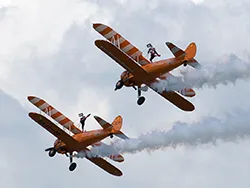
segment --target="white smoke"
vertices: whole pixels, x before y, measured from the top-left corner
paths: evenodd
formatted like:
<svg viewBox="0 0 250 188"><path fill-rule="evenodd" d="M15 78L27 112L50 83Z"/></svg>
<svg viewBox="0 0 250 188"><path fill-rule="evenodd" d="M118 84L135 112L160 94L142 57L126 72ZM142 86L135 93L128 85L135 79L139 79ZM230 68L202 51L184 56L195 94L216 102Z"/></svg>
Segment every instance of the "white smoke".
<svg viewBox="0 0 250 188"><path fill-rule="evenodd" d="M226 85L230 83L235 83L239 79L246 79L250 78L250 63L239 59L235 54L231 54L226 56L221 60L217 63L206 66L202 65L202 69L196 69L190 68L180 72L181 76L174 76L168 73L166 80L160 80L156 83L153 83L151 86L158 91L161 92L165 90L168 91L172 90L179 91L185 88L203 88L204 86L216 88L220 84Z"/></svg>
<svg viewBox="0 0 250 188"><path fill-rule="evenodd" d="M154 151L159 149L163 149L167 147L175 148L180 146L191 147L198 146L204 144L216 144L219 142L236 142L242 139L250 138L250 119L249 112L242 112L237 114L231 115L227 115L224 121L213 117L207 117L198 122L190 124L180 122L176 122L170 130L166 131L154 131L141 135L137 138L135 138L124 140L119 139L114 141L110 145L106 145L92 148L90 152L80 152L74 156L79 158L87 156L91 157L100 156L105 157L114 154L134 153L146 150L147 151Z"/></svg>

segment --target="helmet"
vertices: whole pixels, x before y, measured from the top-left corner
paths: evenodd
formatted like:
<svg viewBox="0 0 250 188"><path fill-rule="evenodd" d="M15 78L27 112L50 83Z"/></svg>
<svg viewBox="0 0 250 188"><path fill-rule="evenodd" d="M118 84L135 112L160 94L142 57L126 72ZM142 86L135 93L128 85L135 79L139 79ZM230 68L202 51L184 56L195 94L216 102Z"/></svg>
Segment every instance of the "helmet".
<svg viewBox="0 0 250 188"><path fill-rule="evenodd" d="M79 117L83 117L83 113L79 113L78 115Z"/></svg>
<svg viewBox="0 0 250 188"><path fill-rule="evenodd" d="M149 43L146 45L148 48L152 47L152 45L153 44Z"/></svg>

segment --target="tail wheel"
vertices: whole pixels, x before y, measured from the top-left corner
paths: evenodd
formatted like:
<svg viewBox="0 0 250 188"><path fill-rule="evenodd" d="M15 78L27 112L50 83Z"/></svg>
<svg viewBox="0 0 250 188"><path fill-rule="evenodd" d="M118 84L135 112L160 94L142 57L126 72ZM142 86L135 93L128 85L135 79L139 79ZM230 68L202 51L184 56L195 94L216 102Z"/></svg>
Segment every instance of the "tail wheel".
<svg viewBox="0 0 250 188"><path fill-rule="evenodd" d="M112 134L110 134L110 138L113 138L115 136Z"/></svg>
<svg viewBox="0 0 250 188"><path fill-rule="evenodd" d="M145 99L146 98L142 96L138 98L137 103L138 105L142 105L144 103Z"/></svg>
<svg viewBox="0 0 250 188"><path fill-rule="evenodd" d="M54 157L56 153L56 150L55 149L51 149L49 152L49 156L52 157Z"/></svg>
<svg viewBox="0 0 250 188"><path fill-rule="evenodd" d="M70 171L74 171L77 166L78 165L74 162L70 164L69 169Z"/></svg>

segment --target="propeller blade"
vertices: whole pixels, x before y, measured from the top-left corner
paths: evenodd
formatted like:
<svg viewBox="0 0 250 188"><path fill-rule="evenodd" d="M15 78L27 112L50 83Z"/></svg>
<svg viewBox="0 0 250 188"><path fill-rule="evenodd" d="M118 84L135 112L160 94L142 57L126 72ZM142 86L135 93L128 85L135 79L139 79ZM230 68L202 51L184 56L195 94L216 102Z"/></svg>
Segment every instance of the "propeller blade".
<svg viewBox="0 0 250 188"><path fill-rule="evenodd" d="M55 148L54 147L50 147L50 148L45 149L46 152L51 150Z"/></svg>

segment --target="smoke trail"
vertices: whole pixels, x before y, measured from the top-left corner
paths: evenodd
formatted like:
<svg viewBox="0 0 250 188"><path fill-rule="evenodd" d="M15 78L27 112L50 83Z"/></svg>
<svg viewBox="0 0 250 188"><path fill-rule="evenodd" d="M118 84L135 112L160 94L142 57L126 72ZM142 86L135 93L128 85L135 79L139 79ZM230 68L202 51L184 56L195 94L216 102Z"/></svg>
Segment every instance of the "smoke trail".
<svg viewBox="0 0 250 188"><path fill-rule="evenodd" d="M89 152L83 152L78 153L75 157L85 157L86 155L90 157L99 156L105 157L114 154L134 153L146 150L149 151L154 151L159 149L163 149L167 147L174 147L183 146L187 147L192 146L196 146L204 144L215 144L219 141L228 142L235 142L241 139L245 139L250 137L250 119L249 112L244 112L234 115L228 115L226 119L222 120L215 118L211 117L207 117L196 123L190 124L180 122L176 122L170 130L166 131L154 131L141 135L137 138L132 139L124 140L119 139L111 143L110 145L95 147Z"/></svg>
<svg viewBox="0 0 250 188"><path fill-rule="evenodd" d="M175 76L168 74L166 80L161 80L157 83L155 83L151 86L160 91L166 90L168 91L170 90L179 91L185 88L202 88L205 86L212 87L216 88L220 83L226 85L230 83L235 83L239 79L246 79L250 78L250 63L244 61L240 59L234 54L229 54L231 55L226 56L216 64L212 64L207 66L204 66L200 69L186 69L180 72L182 76Z"/></svg>

